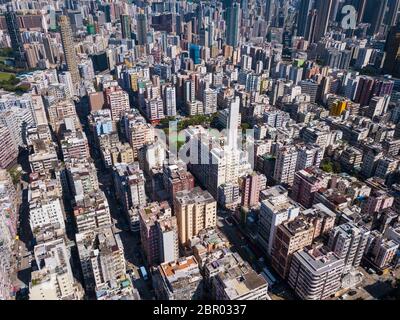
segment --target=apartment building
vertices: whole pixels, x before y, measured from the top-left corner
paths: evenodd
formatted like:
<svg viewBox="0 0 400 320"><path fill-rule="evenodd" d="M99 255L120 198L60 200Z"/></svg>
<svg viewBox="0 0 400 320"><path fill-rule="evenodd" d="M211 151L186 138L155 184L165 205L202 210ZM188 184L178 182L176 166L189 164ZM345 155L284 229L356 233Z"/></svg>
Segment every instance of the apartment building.
<svg viewBox="0 0 400 320"><path fill-rule="evenodd" d="M193 188L195 189L177 192L174 201L174 206L175 214L177 218L179 239L180 244L185 245L189 239L197 235L202 230L207 228L216 226L216 219L217 203L209 192L201 189L200 187Z"/></svg>
<svg viewBox="0 0 400 320"><path fill-rule="evenodd" d="M172 215L172 211L167 201L162 203L153 202L139 210L140 231L142 246L147 259L147 263L151 266L179 259L178 236L177 218Z"/></svg>
<svg viewBox="0 0 400 320"><path fill-rule="evenodd" d="M293 256L289 272L288 282L291 287L302 300L324 300L335 294L340 289L341 283L341 278L344 267L344 259L340 259L332 252L321 246L317 246L313 248L306 248L293 254Z"/></svg>
<svg viewBox="0 0 400 320"><path fill-rule="evenodd" d="M292 221L288 221L283 223L277 227L276 234L274 240L271 258L272 256L272 266L281 277L285 279L288 275L293 253L297 252L307 246L311 245L313 241L314 231L314 226L303 217L299 216Z"/></svg>

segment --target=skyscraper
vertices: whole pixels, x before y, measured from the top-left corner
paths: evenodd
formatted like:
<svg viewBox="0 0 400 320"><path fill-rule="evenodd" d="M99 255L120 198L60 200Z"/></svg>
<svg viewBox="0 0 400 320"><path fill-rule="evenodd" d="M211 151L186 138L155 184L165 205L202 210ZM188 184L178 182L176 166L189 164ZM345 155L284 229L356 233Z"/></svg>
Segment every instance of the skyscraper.
<svg viewBox="0 0 400 320"><path fill-rule="evenodd" d="M193 44L191 44L189 48L189 51L190 57L193 61L194 64L199 64L201 63L200 48L201 50L200 46Z"/></svg>
<svg viewBox="0 0 400 320"><path fill-rule="evenodd" d="M333 0L316 0L315 3L315 8L317 11L317 16L315 28L314 42L318 42L325 34L327 32L329 21L330 14L332 9L332 4Z"/></svg>
<svg viewBox="0 0 400 320"><path fill-rule="evenodd" d="M379 32L381 28L383 21L386 9L388 2L388 0L382 0L378 1L374 0L367 0L363 21L370 24L370 26L368 30L368 35L373 35Z"/></svg>
<svg viewBox="0 0 400 320"><path fill-rule="evenodd" d="M265 3L265 12L264 10L265 21L269 24L271 23L273 12L273 0L266 0Z"/></svg>
<svg viewBox="0 0 400 320"><path fill-rule="evenodd" d="M300 5L300 6L297 18L297 35L305 37L306 35L307 25L309 25L309 22L310 12L313 8L314 0L301 0Z"/></svg>
<svg viewBox="0 0 400 320"><path fill-rule="evenodd" d="M231 46L233 47L237 47L239 42L239 37L240 9L240 4L238 3L234 3L229 7L227 8L226 13L226 43Z"/></svg>
<svg viewBox="0 0 400 320"><path fill-rule="evenodd" d="M388 35L385 47L386 56L383 68L383 72L396 76L400 75L400 23L396 26L391 27L390 31Z"/></svg>
<svg viewBox="0 0 400 320"><path fill-rule="evenodd" d="M384 22L385 25L389 28L396 25L398 21L398 16L400 5L400 0L388 0L387 8L385 17Z"/></svg>
<svg viewBox="0 0 400 320"><path fill-rule="evenodd" d="M367 0L348 0L347 3L355 7L355 8L357 12L357 23L359 23L363 20L366 4Z"/></svg>
<svg viewBox="0 0 400 320"><path fill-rule="evenodd" d="M238 135L239 115L240 99L241 98L237 97L231 102L230 107L228 121L228 131L229 129L228 138L228 145L230 149L236 150L239 147L237 146L238 140Z"/></svg>
<svg viewBox="0 0 400 320"><path fill-rule="evenodd" d="M26 59L22 40L21 35L19 28L16 14L11 4L7 6L7 10L5 13L5 18L9 35L11 40L12 49L14 50L15 63L16 67L27 68L27 63Z"/></svg>
<svg viewBox="0 0 400 320"><path fill-rule="evenodd" d="M163 94L164 102L164 112L166 116L176 116L176 94L175 87L171 85L169 85L164 88L164 96Z"/></svg>
<svg viewBox="0 0 400 320"><path fill-rule="evenodd" d="M147 15L143 13L141 13L137 15L137 44L140 45L146 45L147 43Z"/></svg>
<svg viewBox="0 0 400 320"><path fill-rule="evenodd" d="M76 85L80 80L79 69L78 71L77 57L75 51L70 22L68 16L63 15L59 17L59 23L62 43L64 55L64 59L67 65L67 69L71 74L72 82Z"/></svg>
<svg viewBox="0 0 400 320"><path fill-rule="evenodd" d="M122 14L120 18L121 22L121 26L122 36L123 39L131 39L131 20L129 15L123 14Z"/></svg>
<svg viewBox="0 0 400 320"><path fill-rule="evenodd" d="M305 40L312 42L314 42L315 33L316 29L317 14L317 10L313 9L308 13L308 14L305 32L304 36Z"/></svg>

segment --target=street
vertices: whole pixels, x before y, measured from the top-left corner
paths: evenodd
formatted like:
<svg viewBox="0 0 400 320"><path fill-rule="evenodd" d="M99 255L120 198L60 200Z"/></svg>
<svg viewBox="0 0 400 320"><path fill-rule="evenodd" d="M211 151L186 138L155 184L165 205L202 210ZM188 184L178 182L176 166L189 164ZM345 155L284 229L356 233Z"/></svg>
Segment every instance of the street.
<svg viewBox="0 0 400 320"><path fill-rule="evenodd" d="M139 272L139 268L144 265L146 266L142 251L140 244L140 236L131 232L129 228L129 224L115 195L113 181L112 173L110 169L105 169L98 156L94 141L87 122L87 105L85 105L81 108L77 108L80 110L80 120L87 136L91 143L89 144L92 157L97 160L95 162L100 189L104 192L108 202L113 225L114 232L120 236L124 249L124 253L127 264L127 269L131 276L132 282L139 292L141 299L148 300L153 299L154 295L151 284L151 280L144 281ZM84 101L80 104L84 104Z"/></svg>

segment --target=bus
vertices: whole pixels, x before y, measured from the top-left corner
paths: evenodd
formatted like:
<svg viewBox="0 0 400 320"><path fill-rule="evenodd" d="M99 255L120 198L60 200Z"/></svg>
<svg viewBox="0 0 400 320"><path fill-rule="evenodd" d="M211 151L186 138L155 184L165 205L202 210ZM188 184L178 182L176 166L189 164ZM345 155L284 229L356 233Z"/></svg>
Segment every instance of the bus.
<svg viewBox="0 0 400 320"><path fill-rule="evenodd" d="M146 270L144 266L142 266L140 267L140 271L142 275L142 276L145 281L148 280L148 275Z"/></svg>
<svg viewBox="0 0 400 320"><path fill-rule="evenodd" d="M268 283L269 287L271 287L271 288L277 284L278 282L277 280L268 269L268 268L265 267L261 273L261 274Z"/></svg>

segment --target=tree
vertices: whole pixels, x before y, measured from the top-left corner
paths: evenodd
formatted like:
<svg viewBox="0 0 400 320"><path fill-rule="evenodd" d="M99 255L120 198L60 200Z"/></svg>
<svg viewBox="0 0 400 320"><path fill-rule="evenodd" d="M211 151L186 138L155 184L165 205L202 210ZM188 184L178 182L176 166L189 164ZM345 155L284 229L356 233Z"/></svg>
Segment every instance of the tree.
<svg viewBox="0 0 400 320"><path fill-rule="evenodd" d="M326 172L331 173L333 172L333 165L331 161L329 160L323 160L321 163L321 169Z"/></svg>
<svg viewBox="0 0 400 320"><path fill-rule="evenodd" d="M10 174L13 184L16 185L20 182L21 172L21 171L16 168L12 168L8 170L9 175Z"/></svg>
<svg viewBox="0 0 400 320"><path fill-rule="evenodd" d="M249 123L244 122L244 123L241 124L241 129L244 131L250 129L251 127Z"/></svg>

